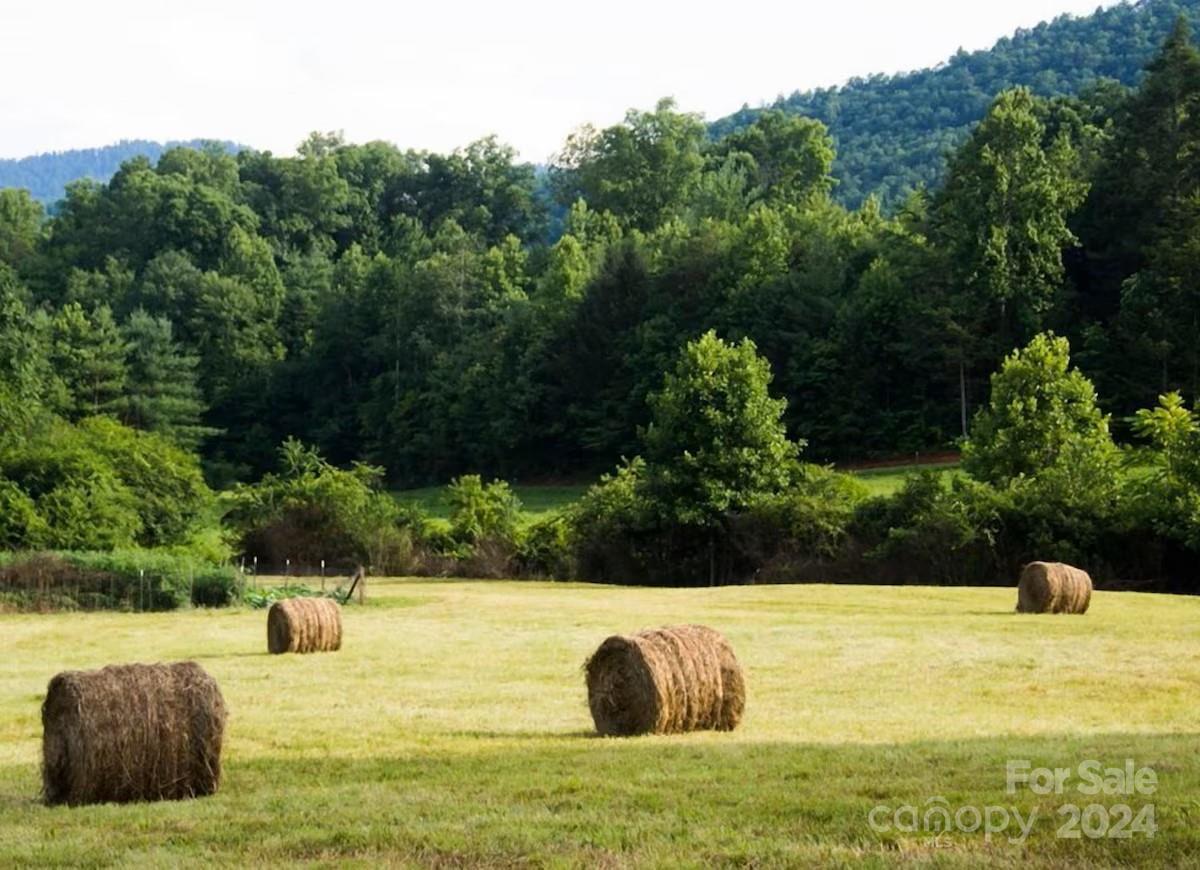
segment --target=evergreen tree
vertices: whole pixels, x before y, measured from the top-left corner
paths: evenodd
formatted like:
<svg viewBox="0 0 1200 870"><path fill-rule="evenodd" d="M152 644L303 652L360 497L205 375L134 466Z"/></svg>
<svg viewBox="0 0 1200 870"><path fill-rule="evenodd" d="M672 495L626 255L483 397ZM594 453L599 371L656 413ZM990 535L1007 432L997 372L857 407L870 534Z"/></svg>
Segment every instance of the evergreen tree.
<svg viewBox="0 0 1200 870"><path fill-rule="evenodd" d="M122 398L126 379L127 343L107 306L98 306L89 317L78 303L69 303L56 313L51 323L51 360L57 377L61 379L70 397L66 415L74 419L103 414L118 414L123 404Z"/></svg>
<svg viewBox="0 0 1200 870"><path fill-rule="evenodd" d="M194 450L203 439L217 431L200 424L205 407L197 382L198 358L183 353L172 337L172 326L169 320L150 316L140 309L132 313L122 330L129 347L128 370L122 418L126 424L139 429L160 433L184 447Z"/></svg>

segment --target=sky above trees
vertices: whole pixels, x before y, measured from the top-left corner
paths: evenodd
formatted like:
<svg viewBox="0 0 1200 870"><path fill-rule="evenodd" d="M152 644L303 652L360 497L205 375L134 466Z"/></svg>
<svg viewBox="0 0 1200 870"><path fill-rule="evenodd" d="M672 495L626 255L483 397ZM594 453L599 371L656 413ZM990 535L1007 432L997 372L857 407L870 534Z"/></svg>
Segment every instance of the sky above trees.
<svg viewBox="0 0 1200 870"><path fill-rule="evenodd" d="M943 61L958 49L983 49L1014 30L1066 13L1082 15L1111 4L1088 0L1011 0L1003 4L966 4L956 0L811 4L745 0L740 3L616 0L595 8L541 0L415 4L344 0L336 5L308 0L213 0L199 5L127 0L98 4L84 0L16 0L0 7L0 77L10 85L0 90L0 158L99 145L125 138L174 139L227 138L286 155L313 129L343 130L350 141L384 139L408 147L446 151L493 132L516 147L524 159L543 163L581 123L612 124L630 107L651 107L660 96L673 95L682 108L714 118L793 90L838 84L852 76L920 68Z"/></svg>

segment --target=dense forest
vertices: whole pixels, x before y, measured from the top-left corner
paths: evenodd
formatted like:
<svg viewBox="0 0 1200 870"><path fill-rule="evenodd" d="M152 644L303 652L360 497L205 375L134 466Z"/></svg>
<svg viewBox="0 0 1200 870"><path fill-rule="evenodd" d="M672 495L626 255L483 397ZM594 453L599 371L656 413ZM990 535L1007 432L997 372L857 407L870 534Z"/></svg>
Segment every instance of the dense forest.
<svg viewBox="0 0 1200 870"><path fill-rule="evenodd" d="M1200 369L1188 248L1194 223L1192 154L1195 48L1178 29L1135 92L1044 100L1021 88L1003 92L951 161L945 186L932 194L914 193L889 217L873 198L852 212L832 199L834 142L821 122L773 111L714 143L700 120L665 101L608 129L583 129L567 140L545 180L493 138L448 154L405 151L384 142L355 145L315 133L292 158L212 146L127 161L109 183L75 182L51 219L23 190L0 193L0 282L11 329L43 365L28 364L22 393L71 420L102 410L203 452L211 480L221 484L264 472L285 436L298 436L338 463L363 458L384 465L397 483L435 482L472 470L512 477L593 475L631 452L648 417L647 397L682 344L709 328L730 339L751 338L771 364L791 437L806 441L813 459L834 460L942 449L955 444L1003 355L1048 328L1071 338L1077 360L1097 383L1104 406L1120 420L1173 388L1195 397ZM561 235L548 245L546 186L565 215Z"/></svg>
<svg viewBox="0 0 1200 870"><path fill-rule="evenodd" d="M941 184L945 168L945 155L960 145L985 112L996 94L1010 87L1024 86L1040 97L1072 96L1115 83L1131 87L1139 83L1143 69L1181 14L1194 24L1200 21L1200 3L1195 0L1142 0L1101 9L1086 18L1063 16L1001 40L991 49L968 53L961 50L944 64L916 72L855 78L843 86L796 93L778 99L770 108L815 118L828 126L839 151L833 170L836 199L854 209L874 192L889 207L902 201L905 193L922 185L931 189ZM719 137L747 125L764 110L747 107L712 124L712 135ZM1103 100L1102 94L1092 94L1090 100Z"/></svg>
<svg viewBox="0 0 1200 870"><path fill-rule="evenodd" d="M176 147L199 148L206 144L201 140L163 143L140 139L123 141L98 148L76 149L34 155L25 157L0 159L0 188L23 188L29 191L34 199L46 206L50 206L65 196L66 186L73 181L87 178L106 183L125 161L140 156L155 162L166 151ZM221 142L220 146L234 154L243 147L231 142Z"/></svg>
<svg viewBox="0 0 1200 870"><path fill-rule="evenodd" d="M588 551L588 535L602 535L584 576L613 576L612 542L628 543L626 576L729 578L766 560L737 557L731 541L759 540L733 523L755 504L771 541L809 539L799 516L846 507L826 529L861 521L876 553L922 537L892 535L912 523L953 541L917 549L921 576L938 575L930 555L984 546L971 580L1035 552L1101 552L1104 560L1124 558L1148 540L1191 548L1200 504L1200 426L1188 408L1200 390L1196 238L1200 238L1200 56L1181 18L1134 90L1105 89L1045 100L1024 87L1002 91L951 158L941 188L911 194L890 214L873 197L853 211L833 199L834 139L820 121L772 110L714 142L701 119L665 100L606 129L581 128L542 176L492 137L444 155L314 133L291 158L211 146L127 161L109 182L75 181L51 217L24 190L0 190L0 493L2 545L112 546L133 540L148 546L184 540L207 504L208 487L263 479L242 502L251 517L283 515L289 542L311 537L286 508L301 494L347 492L346 527L394 529L392 510L366 490L478 473L515 479L586 478L621 469L581 505L576 537L544 539ZM927 481L861 516L838 482L794 464L945 449L965 436L968 487L949 496ZM1111 436L1143 445L1165 482L1148 502L1114 489L1119 456ZM473 478L458 481L464 504L506 502ZM492 522L480 519L437 551L449 552ZM1129 571L1157 572L1165 549ZM547 233L550 211L562 211L561 233ZM251 518L243 540L264 540Z"/></svg>

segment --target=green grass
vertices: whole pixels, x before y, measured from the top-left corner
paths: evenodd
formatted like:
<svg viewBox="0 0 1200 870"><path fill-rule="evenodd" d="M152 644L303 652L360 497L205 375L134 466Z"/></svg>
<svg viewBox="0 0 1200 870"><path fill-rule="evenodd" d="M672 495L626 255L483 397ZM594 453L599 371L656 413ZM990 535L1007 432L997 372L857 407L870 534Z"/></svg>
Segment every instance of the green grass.
<svg viewBox="0 0 1200 870"><path fill-rule="evenodd" d="M580 498L588 490L586 485L565 486L519 486L513 487L523 505L523 519L528 523L561 511ZM911 465L859 470L850 472L865 484L872 496L891 495L901 487L906 479L917 471L931 469L947 475L960 474L957 463L939 465ZM446 497L445 487L428 487L396 491L392 494L400 501L418 504L435 522L448 522L450 510Z"/></svg>
<svg viewBox="0 0 1200 870"><path fill-rule="evenodd" d="M345 608L345 647L337 654L278 657L265 655L264 611L0 616L0 866L133 864L176 865L669 866L1074 866L1086 864L1176 866L1200 863L1200 633L1200 600L1126 593L1098 593L1087 617L1015 616L1013 590L800 586L670 590L511 582L373 581L367 606ZM223 787L215 797L176 803L50 809L38 804L39 707L48 679L60 669L195 657L218 679L230 709ZM579 666L608 633L682 621L704 622L727 632L748 674L745 723L735 732L615 740L593 738ZM1005 793L1005 762L1017 758L1050 767L1071 767L1091 758L1116 766L1128 758L1157 770L1157 836L1150 840L1065 840L1055 838L1060 803L1096 800ZM936 796L955 807L997 805L1041 813L1026 846L975 834L874 833L867 816L877 804L926 806ZM1148 799L1099 798L1105 806Z"/></svg>
<svg viewBox="0 0 1200 870"><path fill-rule="evenodd" d="M866 486L872 496L890 496L900 489L908 478L919 471L932 470L944 475L961 475L957 462L945 464L893 466L884 468L857 470L850 472Z"/></svg>
<svg viewBox="0 0 1200 870"><path fill-rule="evenodd" d="M557 486L514 486L513 490L521 501L523 508L522 514L525 522L532 522L563 510L582 496L588 487L584 485L561 485ZM445 487L427 487L416 489L396 491L392 494L398 501L418 504L433 520L448 521L450 510Z"/></svg>

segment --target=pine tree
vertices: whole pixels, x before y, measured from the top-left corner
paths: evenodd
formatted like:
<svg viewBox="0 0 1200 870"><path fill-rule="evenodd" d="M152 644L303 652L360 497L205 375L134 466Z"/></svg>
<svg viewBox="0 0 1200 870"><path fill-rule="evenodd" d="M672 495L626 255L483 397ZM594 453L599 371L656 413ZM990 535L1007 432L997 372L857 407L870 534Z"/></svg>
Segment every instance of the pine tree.
<svg viewBox="0 0 1200 870"><path fill-rule="evenodd" d="M217 430L203 426L200 421L206 409L197 382L198 358L183 353L172 337L172 326L169 320L152 316L140 309L132 313L123 330L129 345L129 365L122 418L127 425L165 435L189 450L194 450L205 437L215 434Z"/></svg>
<svg viewBox="0 0 1200 870"><path fill-rule="evenodd" d="M107 306L98 306L89 317L78 303L71 303L61 308L51 322L51 355L57 376L61 379L70 396L67 415L72 418L119 413L126 379L126 365L127 343Z"/></svg>

